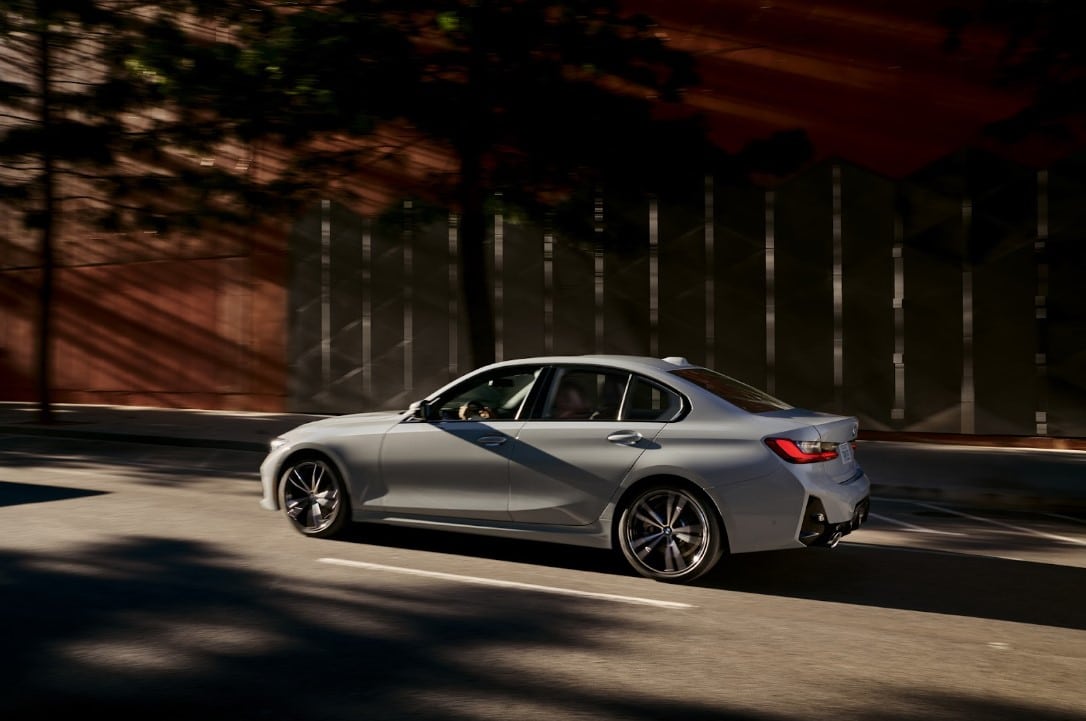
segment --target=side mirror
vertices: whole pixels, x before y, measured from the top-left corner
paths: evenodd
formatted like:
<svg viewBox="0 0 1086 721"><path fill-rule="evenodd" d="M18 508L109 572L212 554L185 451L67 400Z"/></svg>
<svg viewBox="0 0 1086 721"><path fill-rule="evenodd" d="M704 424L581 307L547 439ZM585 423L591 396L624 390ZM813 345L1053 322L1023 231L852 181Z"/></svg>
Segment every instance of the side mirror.
<svg viewBox="0 0 1086 721"><path fill-rule="evenodd" d="M427 421L433 418L434 412L431 403L426 400L420 400L410 403L409 410L413 418L418 420Z"/></svg>

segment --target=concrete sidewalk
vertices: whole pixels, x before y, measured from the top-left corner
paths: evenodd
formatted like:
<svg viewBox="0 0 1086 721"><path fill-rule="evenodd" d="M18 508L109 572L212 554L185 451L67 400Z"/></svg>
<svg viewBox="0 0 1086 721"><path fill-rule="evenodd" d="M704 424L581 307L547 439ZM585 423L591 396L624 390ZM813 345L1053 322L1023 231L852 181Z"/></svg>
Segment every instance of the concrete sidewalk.
<svg viewBox="0 0 1086 721"><path fill-rule="evenodd" d="M858 443L857 457L872 481L874 496L957 503L986 508L1086 512L1086 453L1081 440L1050 444L1045 448L1027 447L1022 443L972 438L939 437L877 434ZM61 404L54 407L57 422L48 426L37 423L37 405L30 403L0 403L0 434L84 439L245 451L261 454L267 451L269 441L282 432L323 415L252 413L114 406Z"/></svg>

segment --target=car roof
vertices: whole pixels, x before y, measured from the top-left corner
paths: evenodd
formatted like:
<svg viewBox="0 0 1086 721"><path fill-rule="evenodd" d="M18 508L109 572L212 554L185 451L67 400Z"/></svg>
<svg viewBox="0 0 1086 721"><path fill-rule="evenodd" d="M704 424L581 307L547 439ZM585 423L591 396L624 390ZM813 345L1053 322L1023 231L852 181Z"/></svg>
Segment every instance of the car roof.
<svg viewBox="0 0 1086 721"><path fill-rule="evenodd" d="M561 355L528 357L506 360L496 363L491 367L499 367L524 364L538 364L543 365L566 364L606 365L633 371L652 372L668 372L679 368L698 367L683 357L675 356L660 358L648 356L613 354L586 354L582 355Z"/></svg>

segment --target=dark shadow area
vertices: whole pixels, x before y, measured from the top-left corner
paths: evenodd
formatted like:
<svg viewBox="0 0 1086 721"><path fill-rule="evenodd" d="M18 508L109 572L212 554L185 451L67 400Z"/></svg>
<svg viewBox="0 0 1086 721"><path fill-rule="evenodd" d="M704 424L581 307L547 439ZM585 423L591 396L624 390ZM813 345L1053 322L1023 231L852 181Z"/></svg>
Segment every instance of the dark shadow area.
<svg viewBox="0 0 1086 721"><path fill-rule="evenodd" d="M356 523L344 530L343 541L393 548L402 548L437 553L485 558L501 561L618 575L637 576L619 555L608 550L588 548L536 541L489 537L452 532L420 529L364 523Z"/></svg>
<svg viewBox="0 0 1086 721"><path fill-rule="evenodd" d="M1074 567L937 551L844 543L835 550L819 548L740 554L724 558L718 567L695 585L729 591L1000 620L1086 630L1086 608L1076 600L1086 586L1086 569ZM355 523L343 538L351 542L486 558L503 561L628 576L636 575L617 554L608 551L529 541L490 538L463 534ZM983 542L973 538L969 548L983 548ZM991 542L996 544L1001 531L992 530Z"/></svg>
<svg viewBox="0 0 1086 721"><path fill-rule="evenodd" d="M602 632L623 622L611 605L509 590L497 592L439 583L376 588L363 582L308 581L294 585L240 567L217 546L145 537L89 547L61 558L5 552L0 557L6 591L0 599L6 629L0 668L6 692L0 696L2 718L45 718L73 713L124 720L254 719L432 719L436 721L501 717L509 698L529 708L557 709L555 718L652 720L665 719L773 721L788 718L810 718L808 707L789 714L744 711L739 705L704 702L695 687L689 693L649 689L625 696L591 681L571 686L538 665L532 674L480 661L479 655L523 647L535 654L590 653L600 665L596 672L619 673L631 663ZM915 718L914 708L923 707L927 718L1056 719L1085 718L979 698L896 688L887 683L880 707L852 717L865 721Z"/></svg>
<svg viewBox="0 0 1086 721"><path fill-rule="evenodd" d="M1086 608L1077 600L1086 584L1086 569L977 556L844 543L835 550L816 549L736 555L725 560L703 584L724 590L844 603L1062 627L1072 629L1086 629Z"/></svg>
<svg viewBox="0 0 1086 721"><path fill-rule="evenodd" d="M0 481L0 507L27 504L31 504L98 495L104 495L104 492L93 491L55 486L45 486L4 481Z"/></svg>
<svg viewBox="0 0 1086 721"><path fill-rule="evenodd" d="M0 551L5 591L0 598L5 625L5 644L0 666L6 692L0 695L0 717L14 719L104 716L114 720L263 719L366 720L411 718L450 721L468 719L521 717L648 720L679 719L731 721L812 718L808 706L787 714L750 710L750 699L719 700L728 690L707 689L718 701L708 703L697 689L676 689L674 683L624 693L594 679L623 678L632 664L658 665L658 660L625 657L623 635L606 635L607 630L621 630L622 618L610 603L563 599L524 591L483 589L438 583L398 584L377 588L363 581L323 581L298 586L244 567L223 548L212 544L145 537L94 545L61 557ZM863 694L879 694L880 702L850 717L865 721L925 718L1078 719L1037 704L1023 705L949 693L896 687L890 682ZM536 661L550 654L588 654L598 666L584 669L586 683L569 684L559 670ZM516 668L486 662L490 654L518 653Z"/></svg>

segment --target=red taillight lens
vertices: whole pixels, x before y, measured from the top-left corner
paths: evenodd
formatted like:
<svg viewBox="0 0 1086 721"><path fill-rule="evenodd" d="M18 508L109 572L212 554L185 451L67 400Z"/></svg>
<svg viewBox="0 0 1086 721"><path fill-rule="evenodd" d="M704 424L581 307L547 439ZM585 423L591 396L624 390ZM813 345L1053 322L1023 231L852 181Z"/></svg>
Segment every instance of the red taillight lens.
<svg viewBox="0 0 1086 721"><path fill-rule="evenodd" d="M786 461L799 464L829 461L838 457L837 444L814 441L796 441L785 438L766 438L765 442L769 448Z"/></svg>

